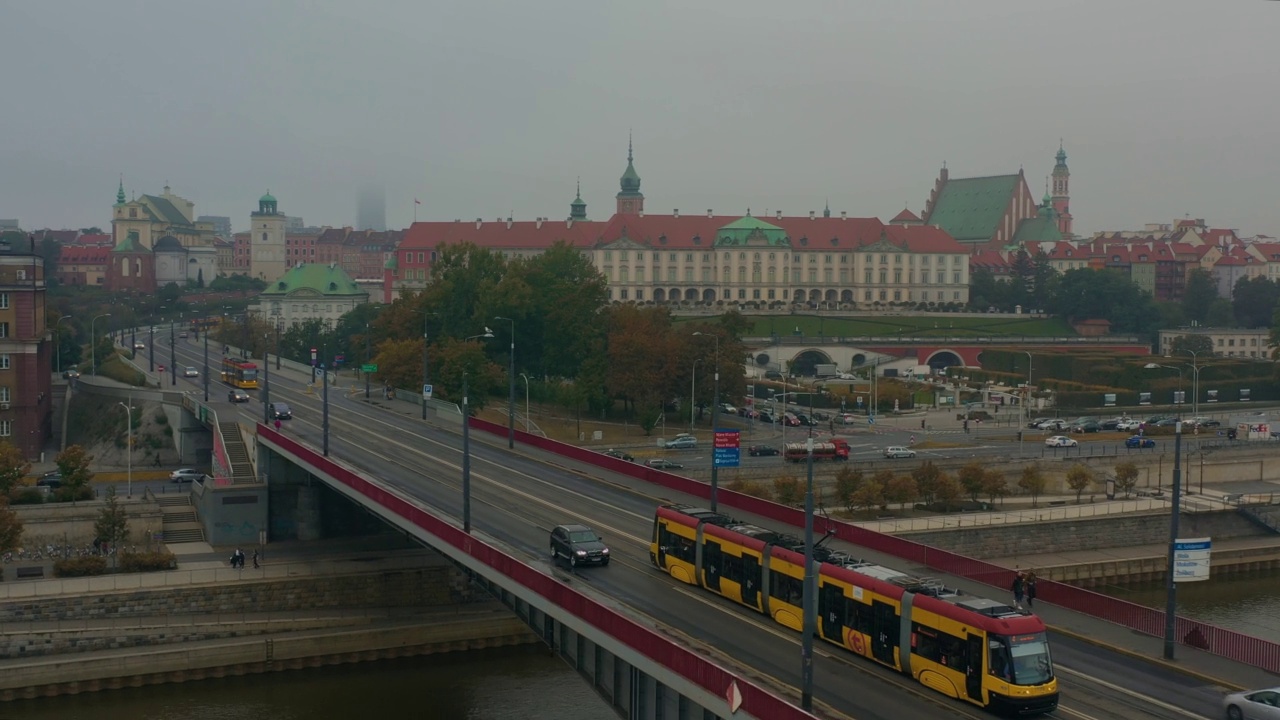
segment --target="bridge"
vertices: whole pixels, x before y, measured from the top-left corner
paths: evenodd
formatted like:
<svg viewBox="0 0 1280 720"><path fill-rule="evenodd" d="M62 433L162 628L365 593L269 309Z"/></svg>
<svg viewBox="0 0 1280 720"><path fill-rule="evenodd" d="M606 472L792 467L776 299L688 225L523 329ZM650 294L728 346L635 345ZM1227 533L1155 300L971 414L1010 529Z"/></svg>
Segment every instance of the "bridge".
<svg viewBox="0 0 1280 720"><path fill-rule="evenodd" d="M973 367L981 365L981 352L994 347L1015 347L1019 350L1042 351L1068 351L1086 348L1149 356L1151 348L1139 338L1127 336L1084 337L1078 336L1054 337L1037 336L945 337L881 336L853 337L776 335L743 338L750 355L749 374L791 368L794 374L811 374L815 364L834 364L842 372L858 372L869 367L915 371L920 366L936 370L959 365Z"/></svg>
<svg viewBox="0 0 1280 720"><path fill-rule="evenodd" d="M321 398L305 377L287 371L272 377L271 396L292 404L296 415L279 433L260 423L260 405L209 404L219 423L240 423L256 466L253 484L220 477L203 489L220 507L261 515L261 529L253 520L223 521L230 532L267 531L271 539L317 537L373 517L444 553L507 604L625 717L808 717L796 707L800 638L755 615L677 583L649 566L648 543L654 506L663 502L706 502L705 484L519 432L516 452L506 449L505 428L474 419L470 458L473 532L461 530L461 417L448 418L448 408L433 409L430 422L418 420L418 406L363 397L362 387L343 378L329 390L329 455L323 453ZM1055 655L1063 673L1065 710L1073 694L1087 704L1123 715L1134 698L1177 698L1187 707L1217 708L1209 698L1217 681L1202 678L1194 682L1067 639L1073 626L1080 636L1112 637L1122 624L1158 636L1164 614L1117 601L1110 605L1075 587L1046 583L1041 598L1053 597L1041 614L1055 623ZM962 707L868 662L819 649L815 663L815 696L823 716L953 718ZM834 530L832 545L911 571L932 571L969 592L999 597L1009 570L822 518L817 528ZM547 529L562 522L583 522L601 530L617 554L609 569L572 571L553 566L547 559ZM1254 667L1232 666L1238 683L1260 668L1280 670L1277 646L1179 618L1179 630L1200 628L1219 652L1235 653ZM797 526L802 519L796 510L720 489L720 503L746 521L773 527ZM1152 716L1182 719L1186 715L1170 711ZM1108 682L1124 675L1124 689ZM1089 613L1059 614L1063 607Z"/></svg>

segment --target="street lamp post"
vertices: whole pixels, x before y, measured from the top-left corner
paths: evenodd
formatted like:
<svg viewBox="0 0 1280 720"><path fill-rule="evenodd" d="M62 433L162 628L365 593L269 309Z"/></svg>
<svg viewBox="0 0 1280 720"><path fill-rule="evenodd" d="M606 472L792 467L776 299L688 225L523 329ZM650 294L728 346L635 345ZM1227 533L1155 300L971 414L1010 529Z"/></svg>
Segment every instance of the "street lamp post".
<svg viewBox="0 0 1280 720"><path fill-rule="evenodd" d="M171 353L171 359L170 368L172 380L172 385L176 387L176 338L174 320L171 317L171 335L170 339Z"/></svg>
<svg viewBox="0 0 1280 720"><path fill-rule="evenodd" d="M515 345L514 326L513 318L496 317L493 319L506 321L510 323L509 372L508 438L509 444L509 449L514 449L514 404L515 390L514 349Z"/></svg>
<svg viewBox="0 0 1280 720"><path fill-rule="evenodd" d="M1175 424L1175 449L1172 485L1172 498L1168 554L1166 572L1166 601L1163 655L1167 659L1174 660L1176 643L1176 555L1181 499L1181 453L1182 431L1181 413L1179 408L1178 420ZM1179 375L1179 387L1181 393L1182 381L1181 368L1151 363L1144 365L1145 369L1163 368L1176 370Z"/></svg>
<svg viewBox="0 0 1280 720"><path fill-rule="evenodd" d="M429 324L429 317L435 315L439 314L435 312L424 312L423 337L424 342L423 355L423 376L424 394L426 385L430 384L429 373L429 340L428 336ZM425 421L427 418L427 398L424 396L422 400L421 409L421 419Z"/></svg>
<svg viewBox="0 0 1280 720"><path fill-rule="evenodd" d="M464 370L463 375L462 404L461 402L463 427L462 443L463 447L462 470L463 516L464 532L469 534L471 530L470 507L470 466L469 427L470 423L469 398L469 374ZM480 338L489 339L494 337L492 331L486 326L484 333L465 338L464 342Z"/></svg>
<svg viewBox="0 0 1280 720"><path fill-rule="evenodd" d="M329 386L325 360L325 352L326 348L322 345L319 365L320 373L320 378L322 385L322 401L323 405L322 422L323 438L322 447L324 456L328 458L329 452L329 433L330 429L329 412L329 400L328 402Z"/></svg>
<svg viewBox="0 0 1280 720"><path fill-rule="evenodd" d="M209 335L207 326L204 333L203 362L203 386L204 402L209 402L209 375L208 346ZM264 357L264 367L266 364Z"/></svg>
<svg viewBox="0 0 1280 720"><path fill-rule="evenodd" d="M96 376L96 320L99 318L110 317L110 313L106 313L95 316L91 320L91 336L90 340L91 348L91 374Z"/></svg>
<svg viewBox="0 0 1280 720"><path fill-rule="evenodd" d="M1194 360L1190 366L1193 371L1193 417L1199 417L1198 406L1199 399L1198 382L1199 372L1201 368L1198 364L1198 352L1187 349L1182 350L1191 355Z"/></svg>
<svg viewBox="0 0 1280 720"><path fill-rule="evenodd" d="M61 376L61 339L59 327L60 323L65 320L71 319L72 316L67 315L59 318L59 319L55 324L55 338L56 342L55 349L57 372Z"/></svg>
<svg viewBox="0 0 1280 720"><path fill-rule="evenodd" d="M370 344L369 340L370 328L370 324L366 322L365 345L365 365L369 364L370 356ZM365 380L365 398L367 401L370 397L370 372L364 372Z"/></svg>
<svg viewBox="0 0 1280 720"><path fill-rule="evenodd" d="M126 431L127 445L126 449L127 459L127 497L131 498L132 464L132 434L131 430L132 420L131 396L128 405L120 401L116 403L126 410Z"/></svg>
<svg viewBox="0 0 1280 720"><path fill-rule="evenodd" d="M1019 456L1023 458L1023 436L1025 432L1027 423L1030 419L1030 413L1029 402L1031 394L1033 359L1032 354L1028 351L1023 351L1028 357L1028 381L1023 396L1023 421L1019 424L1023 426L1018 430L1019 448Z"/></svg>
<svg viewBox="0 0 1280 720"><path fill-rule="evenodd" d="M694 360L692 372L691 389L690 429L690 434L693 434L694 430L696 405L696 371L698 363L703 359L698 358Z"/></svg>
<svg viewBox="0 0 1280 720"><path fill-rule="evenodd" d="M813 680L813 645L816 628L816 610L817 580L814 568L814 515L813 468L814 464L812 426L806 443L807 463L807 476L805 500L804 556L805 560L804 583L802 598L803 627L802 646L802 708L807 711L812 710Z"/></svg>
<svg viewBox="0 0 1280 720"><path fill-rule="evenodd" d="M710 335L715 343L715 351L714 360L715 364L713 392L712 415L712 426L713 448L714 450L714 439L718 426L719 396L718 383L719 379L718 346L719 334L695 332L694 336ZM713 461L711 471L711 478L709 502L711 511L715 513L717 506L718 470L713 454Z"/></svg>
<svg viewBox="0 0 1280 720"><path fill-rule="evenodd" d="M525 419L526 433L530 432L530 416L529 393L529 380L526 374L522 372L520 376L524 381L526 388L526 417Z"/></svg>

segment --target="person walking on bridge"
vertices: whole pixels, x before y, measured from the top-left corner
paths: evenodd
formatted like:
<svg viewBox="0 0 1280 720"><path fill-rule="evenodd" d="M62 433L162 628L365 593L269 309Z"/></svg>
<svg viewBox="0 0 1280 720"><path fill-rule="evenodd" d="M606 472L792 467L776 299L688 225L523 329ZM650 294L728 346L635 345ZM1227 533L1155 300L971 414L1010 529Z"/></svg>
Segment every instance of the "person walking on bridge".
<svg viewBox="0 0 1280 720"><path fill-rule="evenodd" d="M1022 610L1022 602L1025 596L1026 586L1026 577L1024 571L1018 570L1013 581L1011 588L1015 601L1015 609Z"/></svg>

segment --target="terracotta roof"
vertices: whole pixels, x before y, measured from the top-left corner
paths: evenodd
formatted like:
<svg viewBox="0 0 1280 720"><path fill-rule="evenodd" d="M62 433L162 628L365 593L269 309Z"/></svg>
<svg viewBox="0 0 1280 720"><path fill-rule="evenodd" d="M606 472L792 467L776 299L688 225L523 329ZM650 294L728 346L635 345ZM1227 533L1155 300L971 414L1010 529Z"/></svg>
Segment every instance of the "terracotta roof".
<svg viewBox="0 0 1280 720"><path fill-rule="evenodd" d="M921 218L909 209L905 208L892 218L890 222L920 221Z"/></svg>
<svg viewBox="0 0 1280 720"><path fill-rule="evenodd" d="M988 249L969 255L969 268L1007 269L1009 266L1008 260L998 251Z"/></svg>
<svg viewBox="0 0 1280 720"><path fill-rule="evenodd" d="M58 260L58 264L106 264L111 247L103 246L92 246L68 245L61 248Z"/></svg>
<svg viewBox="0 0 1280 720"><path fill-rule="evenodd" d="M86 246L101 245L109 246L113 244L112 236L109 234L83 234L70 242L71 245L82 245Z"/></svg>

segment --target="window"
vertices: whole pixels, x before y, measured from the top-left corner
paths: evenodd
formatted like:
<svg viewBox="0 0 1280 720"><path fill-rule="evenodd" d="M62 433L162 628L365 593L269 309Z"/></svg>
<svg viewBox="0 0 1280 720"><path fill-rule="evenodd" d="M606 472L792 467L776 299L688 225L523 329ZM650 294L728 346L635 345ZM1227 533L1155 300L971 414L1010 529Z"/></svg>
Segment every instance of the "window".
<svg viewBox="0 0 1280 720"><path fill-rule="evenodd" d="M768 260L771 262L775 261L775 253L772 252L768 254Z"/></svg>
<svg viewBox="0 0 1280 720"><path fill-rule="evenodd" d="M686 282L694 282L694 271L692 267L687 267L684 274Z"/></svg>
<svg viewBox="0 0 1280 720"><path fill-rule="evenodd" d="M620 292L620 297L623 301L629 299L628 289L624 288Z"/></svg>
<svg viewBox="0 0 1280 720"><path fill-rule="evenodd" d="M927 256L922 256L921 261L922 268L923 267L928 267L929 265L929 256L925 255Z"/></svg>
<svg viewBox="0 0 1280 720"><path fill-rule="evenodd" d="M673 282L677 280L677 271L675 267L669 267L667 273L667 280Z"/></svg>
<svg viewBox="0 0 1280 720"><path fill-rule="evenodd" d="M738 269L738 283L746 283L746 268L741 266Z"/></svg>
<svg viewBox="0 0 1280 720"><path fill-rule="evenodd" d="M669 254L669 261L674 262L678 261L677 260L677 254L673 252Z"/></svg>
<svg viewBox="0 0 1280 720"><path fill-rule="evenodd" d="M137 216L137 209L135 208L130 208L129 215L130 218L136 218ZM5 433L6 436L9 433Z"/></svg>
<svg viewBox="0 0 1280 720"><path fill-rule="evenodd" d="M643 261L644 259L644 252L642 251L637 251L636 255L636 259L639 261Z"/></svg>
<svg viewBox="0 0 1280 720"><path fill-rule="evenodd" d="M901 265L902 263L902 258L901 254L895 254L894 257L894 264L897 265Z"/></svg>
<svg viewBox="0 0 1280 720"><path fill-rule="evenodd" d="M869 268L864 271L864 284L871 284L873 281L873 271Z"/></svg>
<svg viewBox="0 0 1280 720"><path fill-rule="evenodd" d="M740 252L739 254L739 258L737 258L741 261L745 261L746 259L746 253L744 252Z"/></svg>
<svg viewBox="0 0 1280 720"><path fill-rule="evenodd" d="M263 232L261 237L261 241L264 242L268 242L268 233L264 232Z"/></svg>
<svg viewBox="0 0 1280 720"><path fill-rule="evenodd" d="M0 370L6 370L10 369L11 365L11 356L8 354L0 354Z"/></svg>
<svg viewBox="0 0 1280 720"><path fill-rule="evenodd" d="M620 253L620 261L629 261L629 254L627 250L621 250Z"/></svg>
<svg viewBox="0 0 1280 720"><path fill-rule="evenodd" d="M809 268L809 283L817 283L817 268Z"/></svg>
<svg viewBox="0 0 1280 720"><path fill-rule="evenodd" d="M6 386L0 386L0 403L7 403L11 402L11 391L10 387Z"/></svg>
<svg viewBox="0 0 1280 720"><path fill-rule="evenodd" d="M870 290L866 290L864 293L864 300L869 302L873 300L873 292Z"/></svg>
<svg viewBox="0 0 1280 720"><path fill-rule="evenodd" d="M606 265L603 269L603 273L608 281L614 281L615 279L612 266Z"/></svg>
<svg viewBox="0 0 1280 720"><path fill-rule="evenodd" d="M833 270L830 268L823 268L823 279L825 283L832 283L833 279Z"/></svg>
<svg viewBox="0 0 1280 720"><path fill-rule="evenodd" d="M2 420L0 423L0 437L10 437L12 433L12 421L8 420Z"/></svg>
<svg viewBox="0 0 1280 720"><path fill-rule="evenodd" d="M775 300L775 294L776 294L774 289L769 289L767 292L767 298L770 300Z"/></svg>
<svg viewBox="0 0 1280 720"><path fill-rule="evenodd" d="M690 263L694 261L693 253L689 252L691 253L686 253L686 259L685 257L686 262L690 262Z"/></svg>
<svg viewBox="0 0 1280 720"><path fill-rule="evenodd" d="M605 250L604 253L604 260L607 261L611 261L612 259L612 251L610 250Z"/></svg>
<svg viewBox="0 0 1280 720"><path fill-rule="evenodd" d="M1216 343L1218 347L1223 347L1223 340L1222 338L1218 338ZM0 338L8 335L0 334ZM7 327L7 323L3 324L3 325Z"/></svg>
<svg viewBox="0 0 1280 720"><path fill-rule="evenodd" d="M952 273L953 281L952 279L953 284L960 284L961 280L961 273L957 271Z"/></svg>
<svg viewBox="0 0 1280 720"><path fill-rule="evenodd" d="M770 266L767 271L767 278L769 283L771 284L775 283L776 277L776 268Z"/></svg>
<svg viewBox="0 0 1280 720"><path fill-rule="evenodd" d="M1233 338L1228 340L1228 346L1230 347L1234 347L1235 345L1235 339Z"/></svg>
<svg viewBox="0 0 1280 720"><path fill-rule="evenodd" d="M901 296L901 291L899 290L894 290L893 293L893 300L895 301L899 301L902 299Z"/></svg>
<svg viewBox="0 0 1280 720"><path fill-rule="evenodd" d="M645 268L639 266L636 270L635 276L636 282L641 283L645 282Z"/></svg>
<svg viewBox="0 0 1280 720"><path fill-rule="evenodd" d="M745 300L746 298L746 293L745 289L739 289L738 292L738 299L741 300Z"/></svg>
<svg viewBox="0 0 1280 720"><path fill-rule="evenodd" d="M9 338L9 322L0 322L0 338Z"/></svg>
<svg viewBox="0 0 1280 720"><path fill-rule="evenodd" d="M945 284L945 271L939 270L936 274L936 284Z"/></svg>
<svg viewBox="0 0 1280 720"><path fill-rule="evenodd" d="M899 269L895 269L894 272L894 281L893 279L894 284L902 284L902 271Z"/></svg>
<svg viewBox="0 0 1280 720"><path fill-rule="evenodd" d="M711 281L711 269L707 267L703 267L701 270L702 280L705 283Z"/></svg>
<svg viewBox="0 0 1280 720"><path fill-rule="evenodd" d="M832 262L832 255L830 254L825 254L823 260L824 264L831 264Z"/></svg>
<svg viewBox="0 0 1280 720"><path fill-rule="evenodd" d="M754 289L752 292L753 299L757 300L761 299L761 291L758 289Z"/></svg>
<svg viewBox="0 0 1280 720"><path fill-rule="evenodd" d="M6 291L0 294L0 309L8 309L10 305L9 304L9 295Z"/></svg>
<svg viewBox="0 0 1280 720"><path fill-rule="evenodd" d="M886 301L887 299L887 291L883 290L879 290L879 300L882 301Z"/></svg>
<svg viewBox="0 0 1280 720"><path fill-rule="evenodd" d="M636 289L636 300L644 300L644 289Z"/></svg>
<svg viewBox="0 0 1280 720"><path fill-rule="evenodd" d="M879 284L887 284L887 270L879 270Z"/></svg>
<svg viewBox="0 0 1280 720"><path fill-rule="evenodd" d="M626 283L630 281L629 276L629 268L624 266L620 268L620 282ZM624 297L625 300L625 294Z"/></svg>

